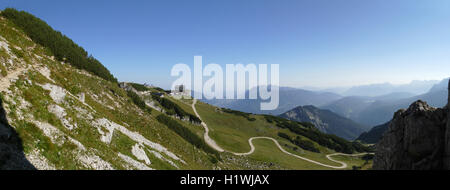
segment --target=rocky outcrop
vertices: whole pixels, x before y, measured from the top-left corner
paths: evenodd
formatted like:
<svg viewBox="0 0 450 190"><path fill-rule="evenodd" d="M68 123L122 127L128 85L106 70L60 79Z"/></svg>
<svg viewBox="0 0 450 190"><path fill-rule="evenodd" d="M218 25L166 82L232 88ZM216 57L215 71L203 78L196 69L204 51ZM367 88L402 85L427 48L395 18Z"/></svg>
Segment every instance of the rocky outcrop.
<svg viewBox="0 0 450 190"><path fill-rule="evenodd" d="M450 122L448 105L443 108L433 108L423 101L419 100L409 106L407 110L402 109L396 112L387 130L380 141L377 145L374 161L373 169L398 170L427 170L450 169Z"/></svg>

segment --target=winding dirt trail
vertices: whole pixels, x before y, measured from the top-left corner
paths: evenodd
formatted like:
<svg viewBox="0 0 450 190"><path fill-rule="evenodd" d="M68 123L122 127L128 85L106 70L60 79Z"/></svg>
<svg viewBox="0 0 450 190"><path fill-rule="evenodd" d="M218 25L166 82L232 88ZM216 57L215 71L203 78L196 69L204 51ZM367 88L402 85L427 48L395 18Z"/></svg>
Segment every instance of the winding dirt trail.
<svg viewBox="0 0 450 190"><path fill-rule="evenodd" d="M340 166L334 166L326 164L325 164L303 157L297 155L289 152L282 148L282 147L276 139L270 137L266 137L260 136L262 137L251 137L248 141L251 148L252 149L248 152L244 153L239 153L228 151L226 152L229 152L235 155L240 156L246 156L251 154L255 151L255 147L253 143L253 140L258 139L265 139L272 140L282 152L289 155L303 160L309 162L322 166L335 169L344 169L348 167L348 165L344 162L333 159L332 156L342 155L345 156L359 156L367 154L374 154L372 153L365 153L353 154L335 153L326 155L326 158L333 162L340 164ZM205 130L204 137L206 143L210 146L216 150L220 152L224 152L225 150L219 146L217 144L214 140L209 137L209 129L206 124L202 121L201 125L203 126ZM195 107L197 100L193 98L192 108L197 117L201 119L201 118L197 111Z"/></svg>
<svg viewBox="0 0 450 190"><path fill-rule="evenodd" d="M28 68L19 68L13 71L9 71L11 72L6 75L8 76L1 77L0 80L0 91L3 92L7 90L10 86L11 84L11 80L17 80L21 74L22 74L28 70Z"/></svg>
<svg viewBox="0 0 450 190"><path fill-rule="evenodd" d="M202 121L201 125L203 126L205 130L204 137L205 142L210 146L216 150L220 152L224 152L224 149L217 145L216 142L209 137L209 129L206 124L207 123L204 123L197 111L195 107L195 105L197 101L197 99L193 99L192 108L197 117Z"/></svg>

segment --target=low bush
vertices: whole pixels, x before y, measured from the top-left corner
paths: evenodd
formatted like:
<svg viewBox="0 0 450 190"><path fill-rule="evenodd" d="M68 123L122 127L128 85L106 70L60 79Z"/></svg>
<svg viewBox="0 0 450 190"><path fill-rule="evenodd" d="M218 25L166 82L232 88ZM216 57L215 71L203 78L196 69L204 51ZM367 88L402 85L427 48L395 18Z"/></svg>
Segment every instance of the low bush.
<svg viewBox="0 0 450 190"><path fill-rule="evenodd" d="M256 119L249 116L252 114L238 111L225 108L222 108L222 111L226 113L235 114L233 115L241 116L245 118L249 121L255 121Z"/></svg>
<svg viewBox="0 0 450 190"><path fill-rule="evenodd" d="M146 91L150 90L144 85L136 83L129 83L134 89L141 92Z"/></svg>
<svg viewBox="0 0 450 190"><path fill-rule="evenodd" d="M198 124L202 123L201 122L201 120L197 117L194 115L188 113L184 110L178 105L167 98L163 98L155 94L152 94L152 99L160 103L160 104L165 110L167 115L175 115L182 119L187 118L188 118L190 122Z"/></svg>
<svg viewBox="0 0 450 190"><path fill-rule="evenodd" d="M127 94L131 99L134 104L144 111L150 114L151 114L152 108L148 107L145 103L140 97L140 96L135 93L132 91L127 91Z"/></svg>
<svg viewBox="0 0 450 190"><path fill-rule="evenodd" d="M301 137L298 136L294 139L293 139L288 135L286 133L278 132L278 136L282 138L286 139L297 146L305 150L311 151L314 152L320 153L320 150L317 148L315 146L313 142L306 140L302 140ZM295 148L294 150L296 150Z"/></svg>

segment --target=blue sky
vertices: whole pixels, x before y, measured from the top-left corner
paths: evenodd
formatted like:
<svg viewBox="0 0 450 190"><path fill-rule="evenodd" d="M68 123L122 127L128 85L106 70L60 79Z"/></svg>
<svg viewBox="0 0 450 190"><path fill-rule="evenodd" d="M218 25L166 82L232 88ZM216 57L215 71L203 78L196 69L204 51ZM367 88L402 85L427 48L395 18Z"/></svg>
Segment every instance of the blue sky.
<svg viewBox="0 0 450 190"><path fill-rule="evenodd" d="M297 87L306 86L327 87L389 82L398 84L416 80L441 79L450 76L450 0L373 0L369 1L353 0L270 0L156 0L152 1L84 0L71 1L51 0L32 1L28 0L1 0L0 8L11 7L29 12L39 17L74 40L97 58L121 81L145 82L168 88L175 78L169 76L173 65L179 63L193 64L193 56L202 54L204 64L213 62L221 65L241 63L270 64L280 64L280 85Z"/></svg>

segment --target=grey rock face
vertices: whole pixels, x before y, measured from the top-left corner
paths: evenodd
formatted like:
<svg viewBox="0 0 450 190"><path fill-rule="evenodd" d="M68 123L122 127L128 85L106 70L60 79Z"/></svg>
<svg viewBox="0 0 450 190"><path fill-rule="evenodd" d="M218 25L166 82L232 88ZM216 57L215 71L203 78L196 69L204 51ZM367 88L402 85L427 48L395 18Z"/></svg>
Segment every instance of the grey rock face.
<svg viewBox="0 0 450 190"><path fill-rule="evenodd" d="M415 102L406 110L400 110L395 113L387 131L384 134L377 146L374 161L373 169L384 170L427 170L450 169L450 121L449 105L443 108L434 108L430 106L425 102L420 100Z"/></svg>
<svg viewBox="0 0 450 190"><path fill-rule="evenodd" d="M445 135L445 148L444 165L445 169L449 170L450 168L450 81L449 79L449 84L448 88L449 88L448 102L446 107L447 111L447 123L446 130L447 128Z"/></svg>

